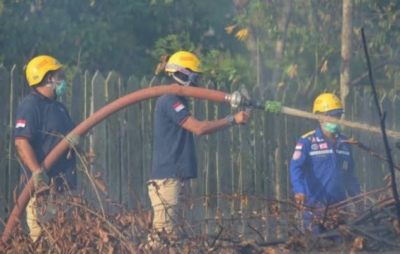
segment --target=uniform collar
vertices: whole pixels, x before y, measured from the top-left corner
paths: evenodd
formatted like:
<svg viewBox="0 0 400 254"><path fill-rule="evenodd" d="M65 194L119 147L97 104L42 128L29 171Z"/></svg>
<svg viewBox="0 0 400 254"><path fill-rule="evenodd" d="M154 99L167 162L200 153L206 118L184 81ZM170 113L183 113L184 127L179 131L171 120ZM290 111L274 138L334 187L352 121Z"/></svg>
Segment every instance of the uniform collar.
<svg viewBox="0 0 400 254"><path fill-rule="evenodd" d="M57 99L55 95L54 99L51 99L45 96L41 93L34 87L32 87L30 91L31 94L43 100L51 102L56 100Z"/></svg>

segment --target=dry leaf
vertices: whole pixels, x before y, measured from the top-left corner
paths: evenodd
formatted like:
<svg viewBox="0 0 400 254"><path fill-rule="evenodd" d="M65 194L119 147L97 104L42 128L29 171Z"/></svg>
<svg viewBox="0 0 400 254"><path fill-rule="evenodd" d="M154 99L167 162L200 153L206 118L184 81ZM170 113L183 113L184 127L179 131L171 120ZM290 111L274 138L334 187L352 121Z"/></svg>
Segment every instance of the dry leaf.
<svg viewBox="0 0 400 254"><path fill-rule="evenodd" d="M321 73L325 73L328 69L328 60L325 60L322 66L320 71Z"/></svg>
<svg viewBox="0 0 400 254"><path fill-rule="evenodd" d="M203 203L204 208L205 207L209 207L209 203L208 198L205 198L204 202Z"/></svg>
<svg viewBox="0 0 400 254"><path fill-rule="evenodd" d="M111 246L110 245L108 252L108 254L113 254L114 252L114 248Z"/></svg>
<svg viewBox="0 0 400 254"><path fill-rule="evenodd" d="M94 159L96 156L96 154L92 152L85 152L84 156L85 158L91 160L89 159Z"/></svg>
<svg viewBox="0 0 400 254"><path fill-rule="evenodd" d="M242 204L246 206L248 205L248 197L247 196L243 196L241 202L242 200Z"/></svg>
<svg viewBox="0 0 400 254"><path fill-rule="evenodd" d="M250 31L246 28L244 28L240 30L236 33L235 37L240 41L243 41L247 39L249 32Z"/></svg>
<svg viewBox="0 0 400 254"><path fill-rule="evenodd" d="M289 77L292 78L296 76L297 74L298 65L296 64L294 65L293 65L289 68L288 73Z"/></svg>
<svg viewBox="0 0 400 254"><path fill-rule="evenodd" d="M17 202L18 198L18 187L15 187L13 193L13 200L16 205L20 204Z"/></svg>
<svg viewBox="0 0 400 254"><path fill-rule="evenodd" d="M269 207L269 211L275 215L280 215L279 207L278 204L270 204Z"/></svg>
<svg viewBox="0 0 400 254"><path fill-rule="evenodd" d="M225 27L225 32L226 30L227 34L231 34L236 26L237 25L230 25L232 26Z"/></svg>
<svg viewBox="0 0 400 254"><path fill-rule="evenodd" d="M364 247L364 243L365 239L362 237L359 236L355 238L352 245L351 251L358 251L363 249Z"/></svg>
<svg viewBox="0 0 400 254"><path fill-rule="evenodd" d="M107 234L104 230L100 229L99 228L99 232L100 240L101 238L102 242L107 243L110 241L108 233Z"/></svg>
<svg viewBox="0 0 400 254"><path fill-rule="evenodd" d="M399 224L397 219L393 221L393 226L397 234L400 234L400 229Z"/></svg>
<svg viewBox="0 0 400 254"><path fill-rule="evenodd" d="M108 191L104 182L102 178L102 174L100 172L96 172L96 173L97 174L93 175L94 181L96 185L104 194L108 195Z"/></svg>
<svg viewBox="0 0 400 254"><path fill-rule="evenodd" d="M169 58L169 55L167 54L165 54L160 57L159 62L157 66L155 71L155 75L157 75L164 70L166 65Z"/></svg>

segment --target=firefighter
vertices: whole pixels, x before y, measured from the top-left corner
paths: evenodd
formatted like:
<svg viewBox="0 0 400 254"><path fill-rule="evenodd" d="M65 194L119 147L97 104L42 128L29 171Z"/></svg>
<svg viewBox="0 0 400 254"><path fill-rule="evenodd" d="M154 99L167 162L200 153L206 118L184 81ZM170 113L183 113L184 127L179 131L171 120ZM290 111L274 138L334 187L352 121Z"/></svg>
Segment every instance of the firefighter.
<svg viewBox="0 0 400 254"><path fill-rule="evenodd" d="M62 66L55 58L45 55L41 55L34 58L27 64L26 71L26 76L30 90L29 94L23 99L16 110L14 130L14 141L18 154L22 161L22 173L28 179L32 177L36 191L40 188L48 186L52 179L55 186L55 190L61 192L67 189L75 189L77 184L76 173L76 161L75 154L70 151L65 152L55 164L48 171L43 167L42 162L50 152L60 141L65 135L72 146L78 146L80 142L80 137L72 134L66 135L76 126L72 120L65 105L56 100L64 94L67 88L67 84ZM33 241L37 240L41 232L41 228L38 222L38 216L36 206L36 196L33 194L26 208L27 218L27 222L30 232L30 236Z"/></svg>
<svg viewBox="0 0 400 254"><path fill-rule="evenodd" d="M245 124L249 119L250 115L244 111L240 111L234 115L229 115L222 119L210 121L201 121L197 119L191 114L188 102L186 98L171 94L161 96L157 99L154 113L152 165L150 179L148 182L148 191L153 211L153 217L152 226L155 231L164 231L171 235L176 235L179 227L182 226L182 217L181 202L187 192L187 181L197 177L197 161L193 134L199 136L213 133L238 124ZM166 75L171 78L171 83L176 83L183 86L201 86L202 67L199 59L192 53L185 51L179 51L172 55L167 62L165 69ZM155 244L158 240L150 236L150 244L153 248L157 248Z"/></svg>
<svg viewBox="0 0 400 254"><path fill-rule="evenodd" d="M320 120L316 129L305 134L298 140L293 153L290 164L290 176L296 203L302 206L309 207L325 207L342 201L350 197L357 196L360 192L360 185L354 171L354 164L352 150L349 144L343 141L348 138L341 134L340 124ZM316 98L313 105L313 113L320 114L340 119L344 112L340 99L335 95L331 93L323 93ZM321 232L321 225L312 225L311 220L313 213L310 211L304 211L304 223L305 228L314 232Z"/></svg>

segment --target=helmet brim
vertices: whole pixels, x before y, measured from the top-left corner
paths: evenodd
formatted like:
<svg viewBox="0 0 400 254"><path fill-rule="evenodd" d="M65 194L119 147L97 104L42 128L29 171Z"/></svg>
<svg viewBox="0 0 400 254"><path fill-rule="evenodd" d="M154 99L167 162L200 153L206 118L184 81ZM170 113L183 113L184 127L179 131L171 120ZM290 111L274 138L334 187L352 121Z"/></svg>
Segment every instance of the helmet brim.
<svg viewBox="0 0 400 254"><path fill-rule="evenodd" d="M341 109L335 109L337 110L333 110L326 112L326 115L330 116L342 114L345 112Z"/></svg>

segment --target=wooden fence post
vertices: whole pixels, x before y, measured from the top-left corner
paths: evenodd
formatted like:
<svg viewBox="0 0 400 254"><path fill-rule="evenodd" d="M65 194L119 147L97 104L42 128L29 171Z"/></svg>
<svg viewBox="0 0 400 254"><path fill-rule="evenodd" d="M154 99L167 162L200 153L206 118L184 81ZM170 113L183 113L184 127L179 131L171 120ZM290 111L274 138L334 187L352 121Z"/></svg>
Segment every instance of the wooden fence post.
<svg viewBox="0 0 400 254"><path fill-rule="evenodd" d="M121 201L121 166L121 136L121 129L122 115L124 110L116 113L107 118L106 121L107 139L106 145L107 153L107 164L106 171L107 173L105 181L109 192L109 197L116 201L120 203ZM120 97L122 86L120 77L114 72L110 72L106 80L106 93L107 97L106 99L107 103L112 102Z"/></svg>
<svg viewBox="0 0 400 254"><path fill-rule="evenodd" d="M85 110L84 109L84 98L85 94L84 91L85 89L84 78L80 71L77 71L72 78L71 85L72 86L71 91L71 96L69 102L70 105L69 110L72 120L78 125L86 118L84 114ZM80 161L78 156L77 159L77 165L78 169L77 171L78 187L83 186L83 180L86 177L80 169L79 171L80 165ZM80 145L84 148L84 143Z"/></svg>
<svg viewBox="0 0 400 254"><path fill-rule="evenodd" d="M142 120L142 108L144 103L140 103L128 107L126 111L126 121L125 125L126 141L123 146L123 154L126 158L126 166L122 172L122 184L124 187L122 192L123 200L127 202L129 208L138 207L143 203L148 199L147 190L146 178L148 169L143 167L143 156L142 158L143 150ZM141 89L140 84L136 77L132 76L128 79L127 84L126 93L131 93Z"/></svg>
<svg viewBox="0 0 400 254"><path fill-rule="evenodd" d="M0 94L0 100L4 103L0 110L0 129L1 127L0 136L0 168L1 172L0 181L0 218L4 218L7 213L7 205L6 205L9 200L9 193L11 189L8 182L9 174L9 165L10 155L8 151L10 147L10 132L12 124L8 122L12 118L8 115L12 113L12 108L10 105L12 102L12 97L10 91L10 76L8 70L2 65L0 65L0 83L3 88ZM4 224L0 222L0 229L3 229Z"/></svg>
<svg viewBox="0 0 400 254"><path fill-rule="evenodd" d="M107 176L106 172L107 168L107 140L106 123L107 122L103 121L94 127L91 134L90 145L90 150L95 156L92 165L91 169L94 174L101 173L102 179L106 182L105 176ZM95 112L105 106L106 99L105 90L105 80L101 73L97 71L94 75L92 79L91 86L91 115ZM89 187L92 189L92 186Z"/></svg>

